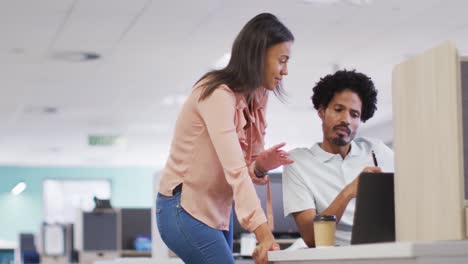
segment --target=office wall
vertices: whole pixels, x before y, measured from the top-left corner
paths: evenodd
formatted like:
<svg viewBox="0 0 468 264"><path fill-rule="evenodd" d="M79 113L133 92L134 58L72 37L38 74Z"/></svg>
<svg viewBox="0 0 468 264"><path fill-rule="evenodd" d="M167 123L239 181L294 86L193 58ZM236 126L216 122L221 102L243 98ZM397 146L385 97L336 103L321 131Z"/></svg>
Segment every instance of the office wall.
<svg viewBox="0 0 468 264"><path fill-rule="evenodd" d="M91 179L107 179L111 181L112 191L111 201L113 206L118 207L151 207L153 204L153 176L156 170L153 168L109 168L65 167L0 167L0 240L16 240L18 232L30 232L37 233L42 219L42 184L43 180L48 178L61 179L69 178L74 179L86 178ZM13 187L20 181L24 181L27 185L27 189L19 196L13 196L10 192Z"/></svg>

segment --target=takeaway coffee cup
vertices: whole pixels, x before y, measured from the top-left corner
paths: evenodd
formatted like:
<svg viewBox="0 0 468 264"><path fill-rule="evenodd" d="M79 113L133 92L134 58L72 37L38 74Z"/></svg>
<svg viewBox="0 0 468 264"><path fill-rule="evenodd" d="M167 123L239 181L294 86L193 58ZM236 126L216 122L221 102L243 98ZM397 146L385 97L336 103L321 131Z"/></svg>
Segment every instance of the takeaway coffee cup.
<svg viewBox="0 0 468 264"><path fill-rule="evenodd" d="M314 219L314 231L315 245L317 248L335 246L336 219L335 215L316 215Z"/></svg>

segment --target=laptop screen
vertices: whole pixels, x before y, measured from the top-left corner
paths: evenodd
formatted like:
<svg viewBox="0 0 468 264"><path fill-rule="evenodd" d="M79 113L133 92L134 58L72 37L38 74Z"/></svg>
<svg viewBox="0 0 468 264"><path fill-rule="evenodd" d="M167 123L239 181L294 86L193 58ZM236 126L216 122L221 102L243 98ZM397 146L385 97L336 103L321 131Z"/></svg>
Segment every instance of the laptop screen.
<svg viewBox="0 0 468 264"><path fill-rule="evenodd" d="M359 181L354 217L354 221L352 231L351 244L360 244L386 242L391 242L395 241L395 218L394 195L394 173L361 173Z"/></svg>

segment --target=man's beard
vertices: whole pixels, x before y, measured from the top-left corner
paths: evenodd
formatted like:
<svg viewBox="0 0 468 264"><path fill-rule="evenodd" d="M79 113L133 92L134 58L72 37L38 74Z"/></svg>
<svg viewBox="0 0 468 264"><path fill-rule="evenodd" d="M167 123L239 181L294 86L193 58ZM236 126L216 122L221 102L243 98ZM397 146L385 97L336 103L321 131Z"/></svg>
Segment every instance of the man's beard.
<svg viewBox="0 0 468 264"><path fill-rule="evenodd" d="M331 138L331 142L336 145L341 147L344 146L345 146L353 139L350 139L350 141L346 141L344 137L334 137L336 138Z"/></svg>
<svg viewBox="0 0 468 264"><path fill-rule="evenodd" d="M354 135L349 127L345 124L341 123L342 124L333 127L333 131L337 131L340 128L346 130L347 133L349 137L349 141L346 141L345 137L343 136L332 137L330 141L331 141L332 144L342 147L345 146L351 142L351 141L354 137Z"/></svg>

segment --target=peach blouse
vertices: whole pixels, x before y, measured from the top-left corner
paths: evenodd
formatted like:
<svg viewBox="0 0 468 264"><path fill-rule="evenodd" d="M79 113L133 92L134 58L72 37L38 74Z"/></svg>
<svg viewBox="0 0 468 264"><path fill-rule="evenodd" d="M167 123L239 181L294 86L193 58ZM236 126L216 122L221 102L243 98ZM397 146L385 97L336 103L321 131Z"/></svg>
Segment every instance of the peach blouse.
<svg viewBox="0 0 468 264"><path fill-rule="evenodd" d="M197 84L183 106L177 120L168 160L162 172L160 181L159 192L167 196L172 196L172 191L178 184L183 183L183 187L181 195L181 206L193 217L213 228L220 230L228 230L232 203L234 199L236 214L240 223L245 229L252 231L267 220L263 211L252 181L250 175L254 176L253 163L258 153L264 149L264 137L266 125L265 118L265 109L268 97L268 91L262 88L258 89L250 103L249 107L243 95L235 93L226 85L221 85L208 97L201 101L199 99L203 89Z"/></svg>

